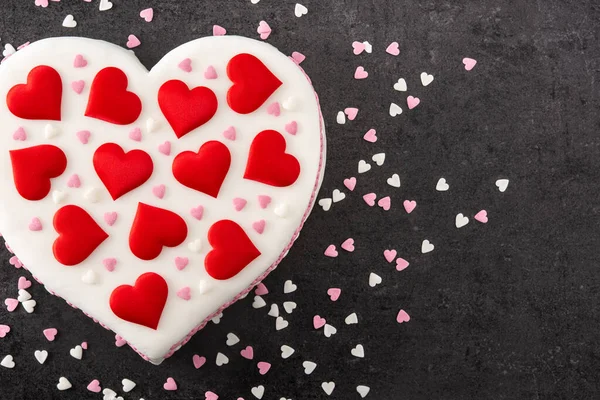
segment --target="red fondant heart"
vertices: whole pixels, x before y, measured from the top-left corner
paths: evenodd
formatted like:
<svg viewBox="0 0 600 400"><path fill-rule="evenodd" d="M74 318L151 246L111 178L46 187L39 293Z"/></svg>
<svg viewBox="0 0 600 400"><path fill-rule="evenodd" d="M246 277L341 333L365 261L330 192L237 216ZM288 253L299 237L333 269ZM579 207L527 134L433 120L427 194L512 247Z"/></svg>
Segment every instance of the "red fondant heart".
<svg viewBox="0 0 600 400"><path fill-rule="evenodd" d="M300 173L300 166L298 160L292 155L285 153L286 145L285 139L279 132L272 130L266 130L259 133L254 139L251 145L247 164L244 176L245 179L252 180L278 187L284 187L292 185L297 179Z"/></svg>
<svg viewBox="0 0 600 400"><path fill-rule="evenodd" d="M207 254L205 261L205 268L209 275L215 279L222 280L229 279L236 275L261 254L260 252L254 245L245 232L238 224L230 220L221 220L212 225L208 232L208 238L209 242L214 249Z"/></svg>
<svg viewBox="0 0 600 400"><path fill-rule="evenodd" d="M158 326L168 295L168 286L165 280L159 275L155 273L145 273L138 277L134 285L122 285L114 289L110 297L110 306L113 313L123 320L145 326L152 329L156 330Z"/></svg>
<svg viewBox="0 0 600 400"><path fill-rule="evenodd" d="M283 83L255 56L245 53L234 56L229 62L227 68L227 72L229 79L233 82L233 86L229 90L227 96L228 103L231 109L240 114L248 114L253 112L259 108Z"/></svg>
<svg viewBox="0 0 600 400"><path fill-rule="evenodd" d="M99 71L93 80L87 106L85 113L86 116L98 119L115 124L122 125L130 124L136 121L140 114L142 109L142 104L138 96L134 92L127 91L128 79L124 72L117 68L113 67L108 67Z"/></svg>
<svg viewBox="0 0 600 400"><path fill-rule="evenodd" d="M10 151L11 162L13 170L13 176L15 185L18 192L23 198L34 201L43 199L49 192L51 188L51 183L50 179L60 176L66 168L67 160L63 151L58 147L51 145L41 145L32 147Z"/></svg>
<svg viewBox="0 0 600 400"><path fill-rule="evenodd" d="M163 246L171 247L175 247L183 243L187 235L188 230L185 221L176 213L163 209L151 206L143 203L139 203L129 236L129 246L134 255L143 260L151 260L157 257L161 253Z"/></svg>
<svg viewBox="0 0 600 400"><path fill-rule="evenodd" d="M59 235L53 245L53 253L57 261L64 265L69 266L77 265L85 260L108 236L85 210L75 205L68 205L59 209L54 216L53 222L54 228Z"/></svg>
<svg viewBox="0 0 600 400"><path fill-rule="evenodd" d="M12 114L23 119L38 120L61 120L62 81L58 72L52 67L42 65L34 68L29 72L27 79L27 84L20 84L12 87L9 91L6 98L7 105Z"/></svg>
<svg viewBox="0 0 600 400"><path fill-rule="evenodd" d="M202 145L197 153L190 151L183 152L176 156L173 162L172 169L174 177L181 183L186 186L209 195L216 198L229 169L231 161L231 156L229 150L223 143L216 141L209 141Z"/></svg>
<svg viewBox="0 0 600 400"><path fill-rule="evenodd" d="M133 150L126 153L120 146L114 143L105 143L96 150L93 157L93 164L97 174L111 195L114 201L115 200L132 190L138 187L148 180L152 174L153 170L153 163L151 157L145 152L141 150Z"/></svg>
<svg viewBox="0 0 600 400"><path fill-rule="evenodd" d="M177 137L180 138L195 129L201 126L210 120L216 112L218 107L218 103L216 95L212 90L206 87L196 87L190 90L186 84L179 80L169 80L160 87L158 94L158 102L162 112L173 129Z"/></svg>

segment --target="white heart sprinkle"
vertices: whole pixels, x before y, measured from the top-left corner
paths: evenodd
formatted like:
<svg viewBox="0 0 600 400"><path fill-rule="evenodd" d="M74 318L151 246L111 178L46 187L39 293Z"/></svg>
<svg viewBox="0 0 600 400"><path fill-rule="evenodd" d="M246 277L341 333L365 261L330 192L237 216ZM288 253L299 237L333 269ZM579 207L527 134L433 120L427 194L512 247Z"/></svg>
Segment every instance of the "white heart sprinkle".
<svg viewBox="0 0 600 400"><path fill-rule="evenodd" d="M261 296L255 296L252 305L253 308L258 309L263 307L266 306L266 302L264 300Z"/></svg>
<svg viewBox="0 0 600 400"><path fill-rule="evenodd" d="M290 357L295 351L293 348L287 345L282 345L281 348L281 357L284 359L286 359Z"/></svg>
<svg viewBox="0 0 600 400"><path fill-rule="evenodd" d="M401 107L395 103L391 103L389 109L389 114L391 117L395 117L401 114L402 114L403 111Z"/></svg>
<svg viewBox="0 0 600 400"><path fill-rule="evenodd" d="M338 124L345 124L346 122L346 117L344 112L343 111L339 111L337 115L336 120Z"/></svg>
<svg viewBox="0 0 600 400"><path fill-rule="evenodd" d="M64 377L60 377L59 379L59 383L57 384L57 388L61 391L67 390L71 388L72 386L68 379Z"/></svg>
<svg viewBox="0 0 600 400"><path fill-rule="evenodd" d="M10 369L14 368L15 364L14 360L12 355L7 355L0 361L0 365L6 368L10 368Z"/></svg>
<svg viewBox="0 0 600 400"><path fill-rule="evenodd" d="M345 318L345 322L347 325L356 324L358 323L357 313L352 313Z"/></svg>
<svg viewBox="0 0 600 400"><path fill-rule="evenodd" d="M385 153L379 153L372 156L372 159L378 166L382 166L384 164L385 160Z"/></svg>
<svg viewBox="0 0 600 400"><path fill-rule="evenodd" d="M313 372L317 366L317 364L311 361L304 361L303 364L304 372L306 375L310 375Z"/></svg>
<svg viewBox="0 0 600 400"><path fill-rule="evenodd" d="M28 313L33 313L36 305L36 301L34 300L28 300L22 303L21 303L23 307L26 311Z"/></svg>
<svg viewBox="0 0 600 400"><path fill-rule="evenodd" d="M54 125L50 124L46 124L44 130L45 137L48 139L51 139L55 137L59 134L59 130Z"/></svg>
<svg viewBox="0 0 600 400"><path fill-rule="evenodd" d="M290 314L296 309L297 305L295 302L288 301L283 303L283 307L288 314Z"/></svg>
<svg viewBox="0 0 600 400"><path fill-rule="evenodd" d="M254 387L251 389L251 393L258 399L262 399L263 395L264 395L265 389L263 385L258 385L260 386Z"/></svg>
<svg viewBox="0 0 600 400"><path fill-rule="evenodd" d="M289 322L283 319L284 318L280 316L276 318L276 330L279 331L289 326Z"/></svg>
<svg viewBox="0 0 600 400"><path fill-rule="evenodd" d="M71 349L70 350L70 354L72 357L77 359L80 360L82 359L83 351L82 347L79 345L77 345L77 346Z"/></svg>
<svg viewBox="0 0 600 400"><path fill-rule="evenodd" d="M374 273L370 273L369 278L369 286L374 287L382 282L382 278L378 275Z"/></svg>
<svg viewBox="0 0 600 400"><path fill-rule="evenodd" d="M87 189L84 194L84 198L89 201L89 202L94 203L98 202L100 198L100 191L93 187L88 189Z"/></svg>
<svg viewBox="0 0 600 400"><path fill-rule="evenodd" d="M24 289L19 289L18 292L18 300L19 302L23 302L28 300L32 298L31 294L26 290Z"/></svg>
<svg viewBox="0 0 600 400"><path fill-rule="evenodd" d="M507 179L500 179L496 181L496 185L498 188L500 192L504 192L507 188L509 183L509 180Z"/></svg>
<svg viewBox="0 0 600 400"><path fill-rule="evenodd" d="M372 46L368 41L364 41L363 43L365 47L365 51L370 54L372 53Z"/></svg>
<svg viewBox="0 0 600 400"><path fill-rule="evenodd" d="M260 1L261 0L250 0L252 4L258 4Z"/></svg>
<svg viewBox="0 0 600 400"><path fill-rule="evenodd" d="M332 194L332 198L334 203L344 200L346 196L345 193L344 193L337 189L335 189Z"/></svg>
<svg viewBox="0 0 600 400"><path fill-rule="evenodd" d="M351 354L356 357L360 358L364 358L364 347L360 344L359 343L356 347L351 350Z"/></svg>
<svg viewBox="0 0 600 400"><path fill-rule="evenodd" d="M77 23L74 18L73 15L69 14L70 15L67 15L63 21L62 26L68 28L75 28L77 25Z"/></svg>
<svg viewBox="0 0 600 400"><path fill-rule="evenodd" d="M277 304L272 304L268 313L269 316L275 317L275 318L279 316L279 309Z"/></svg>
<svg viewBox="0 0 600 400"><path fill-rule="evenodd" d="M157 121L152 118L148 118L146 122L146 127L148 132L152 133L152 132L156 131L159 126L159 124Z"/></svg>
<svg viewBox="0 0 600 400"><path fill-rule="evenodd" d="M393 86L396 91L403 91L401 92L407 91L407 86L406 82L404 78L400 78Z"/></svg>
<svg viewBox="0 0 600 400"><path fill-rule="evenodd" d="M331 325L327 324L325 324L324 329L324 335L328 338L337 333L337 329Z"/></svg>
<svg viewBox="0 0 600 400"><path fill-rule="evenodd" d="M298 106L298 101L296 97L291 96L282 102L282 106L284 110L290 111L295 110Z"/></svg>
<svg viewBox="0 0 600 400"><path fill-rule="evenodd" d="M436 186L436 190L439 191L445 191L449 190L449 186L447 183L445 178L440 178L437 183Z"/></svg>
<svg viewBox="0 0 600 400"><path fill-rule="evenodd" d="M372 166L363 160L360 160L358 166L358 173L364 173L370 170Z"/></svg>
<svg viewBox="0 0 600 400"><path fill-rule="evenodd" d="M323 198L318 201L318 203L322 208L325 211L329 211L329 210L331 207L332 203L332 199L330 198Z"/></svg>
<svg viewBox="0 0 600 400"><path fill-rule="evenodd" d="M60 204L66 197L66 193L62 191L58 190L54 190L52 193L52 198L55 204Z"/></svg>
<svg viewBox="0 0 600 400"><path fill-rule="evenodd" d="M122 380L123 391L126 393L127 393L134 389L136 385L134 382L126 378Z"/></svg>
<svg viewBox="0 0 600 400"><path fill-rule="evenodd" d="M295 8L295 15L296 17L300 17L307 14L308 13L308 9L305 6L298 3L296 3Z"/></svg>
<svg viewBox="0 0 600 400"><path fill-rule="evenodd" d="M6 44L5 45L2 54L4 57L8 57L15 53L16 53L17 50L9 43L8 43Z"/></svg>
<svg viewBox="0 0 600 400"><path fill-rule="evenodd" d="M428 241L430 240L425 240L422 242L422 246L421 250L423 254L428 253L434 250L435 246Z"/></svg>
<svg viewBox="0 0 600 400"><path fill-rule="evenodd" d="M94 271L90 270L88 270L82 275L81 280L85 283L89 284L93 284L97 282L97 275Z"/></svg>
<svg viewBox="0 0 600 400"><path fill-rule="evenodd" d="M44 364L48 356L48 352L46 350L42 350L42 351L37 350L34 352L34 356L36 359L40 364Z"/></svg>
<svg viewBox="0 0 600 400"><path fill-rule="evenodd" d="M104 396L103 399L104 400L116 400L116 397L117 393L111 389L109 388L105 388L102 392Z"/></svg>
<svg viewBox="0 0 600 400"><path fill-rule="evenodd" d="M193 252L196 253L200 253L202 248L202 241L201 239L198 239L194 240L188 244L188 248Z"/></svg>
<svg viewBox="0 0 600 400"><path fill-rule="evenodd" d="M392 177L388 178L387 180L387 184L393 187L399 188L401 185L401 183L400 178L398 174L393 174Z"/></svg>
<svg viewBox="0 0 600 400"><path fill-rule="evenodd" d="M280 203L273 209L274 214L281 218L285 218L289 213L289 207L287 203Z"/></svg>
<svg viewBox="0 0 600 400"><path fill-rule="evenodd" d="M424 86L428 86L434 79L433 75L429 74L425 73L427 72L422 72L420 76L422 85Z"/></svg>
<svg viewBox="0 0 600 400"><path fill-rule="evenodd" d="M335 388L335 383L333 382L323 382L321 386L323 390L327 395L331 395L333 391Z"/></svg>
<svg viewBox="0 0 600 400"><path fill-rule="evenodd" d="M361 398L365 398L368 394L370 390L370 389L368 386L360 385L356 387L356 389L357 391L361 397Z"/></svg>
<svg viewBox="0 0 600 400"><path fill-rule="evenodd" d="M284 284L284 293L287 294L291 293L297 290L297 286L290 280L287 280Z"/></svg>
<svg viewBox="0 0 600 400"><path fill-rule="evenodd" d="M216 365L219 366L225 365L228 364L229 360L229 358L223 354L219 352L218 351L216 358Z"/></svg>
<svg viewBox="0 0 600 400"><path fill-rule="evenodd" d="M456 227L459 228L463 227L469 223L469 218L465 216L461 213L460 213L456 215L455 222Z"/></svg>
<svg viewBox="0 0 600 400"><path fill-rule="evenodd" d="M219 324L221 319L223 316L223 314L221 313L219 314L210 320L215 324Z"/></svg>
<svg viewBox="0 0 600 400"><path fill-rule="evenodd" d="M205 280L201 280L198 285L198 293L201 294L206 294L211 288L210 284L206 281Z"/></svg>
<svg viewBox="0 0 600 400"><path fill-rule="evenodd" d="M226 343L228 346L232 346L240 342L240 340L236 335L232 333L228 333Z"/></svg>
<svg viewBox="0 0 600 400"><path fill-rule="evenodd" d="M100 0L99 11L106 11L111 9L113 5L109 0Z"/></svg>

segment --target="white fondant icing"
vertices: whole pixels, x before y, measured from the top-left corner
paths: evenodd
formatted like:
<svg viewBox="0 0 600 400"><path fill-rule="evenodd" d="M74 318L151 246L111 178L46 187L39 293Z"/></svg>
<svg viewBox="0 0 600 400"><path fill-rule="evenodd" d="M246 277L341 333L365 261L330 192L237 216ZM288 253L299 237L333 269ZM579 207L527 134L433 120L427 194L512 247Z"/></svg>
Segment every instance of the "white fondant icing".
<svg viewBox="0 0 600 400"><path fill-rule="evenodd" d="M288 250L313 205L324 170L325 141L319 107L313 88L296 64L270 45L243 37L223 36L198 39L174 49L148 72L130 51L102 41L80 38L54 38L35 42L14 54L0 66L0 98L4 99L12 86L26 82L28 71L39 65L49 65L59 72L63 81L62 121L51 121L52 129L61 133L48 140L43 133L49 122L24 120L12 115L4 104L0 109L0 118L5 134L0 136L0 183L3 189L0 199L0 231L24 264L47 288L115 332L153 363L159 363L198 327L220 312L223 306L235 300L277 263ZM131 125L120 126L84 116L89 90L79 96L69 86L72 81L83 80L88 89L97 72L107 66L119 67L129 78L128 88L142 98L143 110L137 121ZM26 201L15 190L8 151L51 142L64 150L68 160L67 169L61 176L52 180L52 190L62 190L68 197L58 206L50 194L40 201ZM238 53L249 53L258 57L284 84L254 113L245 116L235 113L227 106L226 95L231 83L224 72L216 79L207 80L202 72L209 64L219 71L225 71L227 62ZM207 86L215 92L220 105L214 117L203 126L178 139L157 106L157 94L159 86L169 79L180 79L190 87ZM128 235L139 201L176 212L186 221L189 230L186 242L175 248L164 248L158 258L144 262L134 256L128 247ZM68 267L58 263L52 254L52 245L57 236L52 226L53 214L66 203L83 207L110 236L80 265ZM92 158L95 150L105 142L115 142L128 151L139 148L151 155L155 171L146 183L114 202L93 169ZM298 180L289 188L278 188L243 179L250 144L255 135L264 129L276 129L286 138L288 152L297 158L302 168ZM197 151L208 140L217 140L226 144L232 155L231 166L217 199L190 189L178 183L170 172L173 157L185 150ZM110 311L109 300L112 290L123 283L131 285L144 272L156 272L166 279L169 287L168 298L157 330L122 320ZM204 269L203 261L210 248L206 235L210 226L220 219L232 219L240 225L262 254L236 276L224 281L214 280ZM236 196L255 200L258 195L269 195L276 204L287 204L285 219L277 217L271 208L261 209L258 204L248 204L243 212L235 212L230 205ZM283 110L280 117L267 114L267 107L274 102L286 103L291 97L295 100L293 110ZM182 286L199 287L190 300L183 303L175 294ZM129 133L134 127L153 131L138 142L129 139ZM152 188L159 184L168 184L168 196L161 200L152 195ZM85 185L83 193L67 185L69 178L76 173ZM39 216L44 225L43 231L33 232L27 228L33 216ZM284 128L292 119L303 127L295 137L286 133ZM252 228L252 222L263 218L269 228L261 235ZM189 265L181 271L173 266L176 256L189 257ZM186 246L198 237L204 245L201 253L193 253ZM14 141L11 134L22 126L28 133L26 141ZM119 266L112 272L105 270L102 260L116 257ZM118 222L111 227L103 219L105 212L118 212ZM225 140L221 134L230 126L236 126L236 141ZM185 58L192 58L194 69L190 74L177 66ZM94 285L82 283L82 276L89 269L98 278ZM87 60L87 66L75 69L73 62L79 53ZM91 131L89 141L84 145L75 134L82 130ZM171 156L160 153L159 146L167 140L171 142ZM204 206L204 214L199 221L189 211L199 205ZM33 311L34 301L27 301L27 307Z"/></svg>

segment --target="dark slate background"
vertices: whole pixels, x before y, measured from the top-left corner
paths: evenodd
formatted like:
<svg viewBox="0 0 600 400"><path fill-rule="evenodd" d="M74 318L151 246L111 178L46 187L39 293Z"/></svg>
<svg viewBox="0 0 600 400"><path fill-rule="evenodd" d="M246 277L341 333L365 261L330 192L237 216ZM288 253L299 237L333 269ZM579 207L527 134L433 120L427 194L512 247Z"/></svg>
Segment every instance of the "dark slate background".
<svg viewBox="0 0 600 400"><path fill-rule="evenodd" d="M135 53L148 68L170 49L193 38L211 34L214 23L227 27L229 33L257 38L257 23L264 18L274 30L268 41L289 55L295 49L308 56L303 65L320 95L328 132L328 161L320 199L339 187L348 197L327 212L316 209L288 257L265 282L271 293L264 298L270 303L293 300L299 303L288 328L277 333L266 309L252 310L250 297L230 308L219 325L211 324L173 357L158 367L145 362L130 349L114 347L114 336L34 283L31 291L38 304L34 314L0 311L0 323L8 323L13 329L0 343L0 355L11 353L18 364L12 371L0 367L0 399L99 399L84 388L94 377L104 386L119 390L122 377L139 384L125 399L203 399L205 390L213 390L223 399L253 399L250 388L262 383L266 388L264 399L325 399L320 382L336 381L332 399L360 399L354 387L360 383L372 387L367 399L590 399L599 397L598 297L600 289L598 222L600 185L599 93L598 88L600 7L596 1L432 0L302 0L310 13L299 19L293 16L294 0L263 0L255 6L248 1L114 0L113 10L99 13L97 1L64 0L42 9L31 0L2 0L0 4L0 35L3 43L19 44L51 36L82 35L124 45L131 32L143 41ZM387 152L386 164L358 177L357 189L351 194L342 186L343 179L355 175L358 160L382 151ZM9 253L3 250L0 274L0 299L16 296L17 278L25 273L8 265ZM338 245L349 236L356 239L356 251L329 260L322 252L331 243ZM367 207L360 197L367 192L393 196L391 211ZM384 248L396 248L412 265L399 273L381 257ZM325 316L339 331L329 340L311 327L314 314ZM335 124L335 114L349 105L361 108L357 119L344 125ZM351 46L353 40L372 42L374 54L353 56ZM67 350L86 339L90 347L81 362L70 357ZM48 343L40 332L51 325L61 330L56 342ZM454 217L459 211L471 217L470 224L459 230L454 227ZM65 393L55 389L59 376L67 376L75 387ZM371 270L383 276L383 283L373 290L366 284ZM213 361L217 350L229 355L231 363L218 369ZM154 7L155 21L146 24L137 14L145 7ZM471 219L479 209L488 209L490 222L485 226ZM408 217L400 204L405 199L417 199L418 208ZM35 361L32 351L44 348L51 353L44 366ZM380 136L376 144L365 143L361 136L373 126ZM255 361L243 360L238 352L249 343L255 349ZM384 53L386 45L398 40L402 54L395 58ZM319 364L313 375L306 376L300 366L306 358ZM403 105L405 113L393 119L387 113L391 101ZM196 371L190 360L193 354L208 356L207 365ZM410 93L423 101L415 110L406 111L405 98ZM259 376L255 362L263 360L274 364L267 376ZM399 77L407 78L409 92L402 94L391 88ZM235 332L243 341L230 349L224 344L227 332ZM420 255L420 241L430 239L437 247L431 254ZM278 348L285 343L297 350L291 358L282 361ZM179 384L178 392L165 392L161 386L169 375ZM295 294L283 295L283 281L290 278L299 286ZM354 81L353 72L361 64L371 74L367 80ZM436 80L424 89L418 79L422 70L433 74ZM446 193L435 192L435 183L443 175L452 187ZM465 55L479 61L473 71L467 73L460 62ZM399 308L409 311L411 322L400 325L394 321ZM398 171L403 187L394 190L384 180ZM332 304L325 291L336 286L343 290L340 300ZM365 345L366 359L352 357L349 350L358 343ZM61 28L62 19L70 13L76 17L77 29ZM511 179L507 192L500 193L493 182L502 177ZM347 327L342 320L355 310L361 323Z"/></svg>

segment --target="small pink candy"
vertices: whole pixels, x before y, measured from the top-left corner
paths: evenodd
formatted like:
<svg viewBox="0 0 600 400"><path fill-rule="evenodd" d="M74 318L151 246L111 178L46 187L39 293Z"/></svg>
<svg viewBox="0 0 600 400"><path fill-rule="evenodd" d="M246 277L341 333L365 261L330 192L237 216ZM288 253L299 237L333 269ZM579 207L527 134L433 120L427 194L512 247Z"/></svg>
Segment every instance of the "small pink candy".
<svg viewBox="0 0 600 400"><path fill-rule="evenodd" d="M356 68L354 76L355 79L358 80L366 79L368 77L368 73L369 72L365 71L364 67L360 66Z"/></svg>
<svg viewBox="0 0 600 400"><path fill-rule="evenodd" d="M42 229L42 225L40 219L36 217L33 217L29 225L29 230L34 231L41 231Z"/></svg>
<svg viewBox="0 0 600 400"><path fill-rule="evenodd" d="M482 223L487 223L488 221L487 211L486 210L482 210L478 212L474 217L476 220Z"/></svg>
<svg viewBox="0 0 600 400"><path fill-rule="evenodd" d="M357 55L361 54L365 49L365 44L361 42L355 41L352 44L354 54Z"/></svg>
<svg viewBox="0 0 600 400"><path fill-rule="evenodd" d="M181 271L182 270L189 264L189 259L186 257L175 257L175 265L177 269Z"/></svg>
<svg viewBox="0 0 600 400"><path fill-rule="evenodd" d="M374 193L369 193L363 196L363 199L369 206L373 207L375 204L376 194Z"/></svg>
<svg viewBox="0 0 600 400"><path fill-rule="evenodd" d="M4 303L7 307L8 312L13 312L19 304L19 301L16 299L11 298L7 298Z"/></svg>
<svg viewBox="0 0 600 400"><path fill-rule="evenodd" d="M355 177L351 177L351 178L344 179L344 185L351 191L353 191L356 185L357 180L356 179Z"/></svg>
<svg viewBox="0 0 600 400"><path fill-rule="evenodd" d="M404 310L400 310L398 314L396 319L398 323L402 323L410 321L410 317Z"/></svg>
<svg viewBox="0 0 600 400"><path fill-rule="evenodd" d="M204 209L202 205L196 207L191 209L190 212L193 217L198 220L201 220L203 216L203 213Z"/></svg>
<svg viewBox="0 0 600 400"><path fill-rule="evenodd" d="M313 325L315 329L319 329L322 327L326 324L326 319L319 316L320 315L315 315L313 318Z"/></svg>
<svg viewBox="0 0 600 400"><path fill-rule="evenodd" d="M270 196L264 195L259 195L258 197L258 201L261 208L264 209L270 204L271 200L272 200Z"/></svg>
<svg viewBox="0 0 600 400"><path fill-rule="evenodd" d="M10 331L10 327L7 325L1 325L0 323L0 338L4 338Z"/></svg>
<svg viewBox="0 0 600 400"><path fill-rule="evenodd" d="M416 97L410 96L408 96L407 99L407 104L409 109L413 109L419 105L420 103L420 99Z"/></svg>
<svg viewBox="0 0 600 400"><path fill-rule="evenodd" d="M396 261L396 267L397 271L401 271L405 269L409 266L409 262L402 258L398 258Z"/></svg>
<svg viewBox="0 0 600 400"><path fill-rule="evenodd" d="M270 369L271 368L271 364L267 362L259 362L258 361L257 366L261 375L265 375Z"/></svg>
<svg viewBox="0 0 600 400"><path fill-rule="evenodd" d="M296 135L298 130L298 125L296 121L293 121L285 125L285 128L286 132L292 135Z"/></svg>
<svg viewBox="0 0 600 400"><path fill-rule="evenodd" d="M79 81L74 81L71 83L71 87L75 93L80 94L81 94L85 86L85 82L82 80L77 80Z"/></svg>
<svg viewBox="0 0 600 400"><path fill-rule="evenodd" d="M347 115L348 119L348 120L353 121L356 117L358 113L358 108L354 108L351 107L344 109L344 113Z"/></svg>
<svg viewBox="0 0 600 400"><path fill-rule="evenodd" d="M95 393L99 393L102 390L100 386L100 382L96 379L95 379L89 383L87 387L88 390Z"/></svg>
<svg viewBox="0 0 600 400"><path fill-rule="evenodd" d="M269 292L267 288L264 284L265 283L260 282L256 287L255 292L256 295L261 296L268 294Z"/></svg>
<svg viewBox="0 0 600 400"><path fill-rule="evenodd" d="M377 141L376 130L374 129L370 129L370 130L366 132L366 133L363 137L364 140L370 142L370 143L374 143Z"/></svg>
<svg viewBox="0 0 600 400"><path fill-rule="evenodd" d="M44 330L43 329L43 334L47 340L51 342L54 341L56 336L58 332L56 328L48 328Z"/></svg>
<svg viewBox="0 0 600 400"><path fill-rule="evenodd" d="M160 199L161 199L164 197L166 190L166 186L163 184L161 184L154 187L153 187L152 191L155 196Z"/></svg>
<svg viewBox="0 0 600 400"><path fill-rule="evenodd" d="M304 55L301 53L294 51L291 56L294 61L299 65L300 64L306 59L305 55Z"/></svg>
<svg viewBox="0 0 600 400"><path fill-rule="evenodd" d="M76 132L76 135L81 143L83 144L87 144L91 135L90 131L84 130Z"/></svg>
<svg viewBox="0 0 600 400"><path fill-rule="evenodd" d="M129 133L129 138L135 141L141 141L142 137L142 133L140 128L133 128Z"/></svg>
<svg viewBox="0 0 600 400"><path fill-rule="evenodd" d="M272 103L267 109L267 112L268 114L273 115L277 117L281 114L281 111L280 106L278 102L274 102L276 103Z"/></svg>
<svg viewBox="0 0 600 400"><path fill-rule="evenodd" d="M384 258L390 263L395 259L397 255L397 251L392 249L393 250L385 249L383 255L384 253Z"/></svg>
<svg viewBox="0 0 600 400"><path fill-rule="evenodd" d="M387 197L381 198L378 202L378 206L379 206L384 209L383 210L387 211L390 209L391 205L391 200L389 196L385 196Z"/></svg>
<svg viewBox="0 0 600 400"><path fill-rule="evenodd" d="M192 60L189 58L184 58L178 65L178 67L185 72L189 72L188 73L192 71Z"/></svg>
<svg viewBox="0 0 600 400"><path fill-rule="evenodd" d="M230 126L223 132L223 136L227 139L234 141L236 138L236 131L235 127L231 126Z"/></svg>
<svg viewBox="0 0 600 400"><path fill-rule="evenodd" d="M213 28L213 36L222 36L226 34L226 29L218 25L214 25Z"/></svg>
<svg viewBox="0 0 600 400"><path fill-rule="evenodd" d="M131 34L128 36L128 40L126 44L127 48L131 49L141 45L141 43L140 41L135 35Z"/></svg>
<svg viewBox="0 0 600 400"><path fill-rule="evenodd" d="M128 343L119 335L115 335L115 344L117 347L121 347Z"/></svg>
<svg viewBox="0 0 600 400"><path fill-rule="evenodd" d="M104 221L110 226L114 225L115 221L116 222L118 215L116 212L106 212L104 215Z"/></svg>
<svg viewBox="0 0 600 400"><path fill-rule="evenodd" d="M165 141L164 143L158 146L158 148L159 152L165 155L170 155L171 151L171 144L169 141Z"/></svg>
<svg viewBox="0 0 600 400"><path fill-rule="evenodd" d="M67 186L73 188L78 188L81 186L81 182L79 177L77 174L73 174L68 180L67 182Z"/></svg>
<svg viewBox="0 0 600 400"><path fill-rule="evenodd" d="M260 234L262 234L264 231L266 223L265 220L261 220L253 223L252 226L255 231Z"/></svg>
<svg viewBox="0 0 600 400"><path fill-rule="evenodd" d="M391 55L396 56L397 56L400 54L399 45L397 42L393 42L386 48L386 52Z"/></svg>
<svg viewBox="0 0 600 400"><path fill-rule="evenodd" d="M212 66L208 66L205 71L204 74L205 79L211 80L219 78L218 77L218 75L214 67L211 65Z"/></svg>
<svg viewBox="0 0 600 400"><path fill-rule="evenodd" d="M466 71L470 71L474 68L477 63L477 61L471 58L463 58L462 62Z"/></svg>
<svg viewBox="0 0 600 400"><path fill-rule="evenodd" d="M191 296L191 291L189 287L184 287L177 291L176 295L184 300L190 300Z"/></svg>
<svg viewBox="0 0 600 400"><path fill-rule="evenodd" d="M240 353L242 357L243 357L249 360L252 360L254 355L252 346L248 346L244 349L242 349Z"/></svg>
<svg viewBox="0 0 600 400"><path fill-rule="evenodd" d="M153 10L152 8L148 8L143 10L139 14L141 18L142 18L147 22L151 22L153 19Z"/></svg>
<svg viewBox="0 0 600 400"><path fill-rule="evenodd" d="M337 301L339 298L341 294L341 289L337 288L331 288L329 289L328 289L327 293L332 301Z"/></svg>
<svg viewBox="0 0 600 400"><path fill-rule="evenodd" d="M82 342L81 345L82 349L87 350L88 348L88 343L86 342Z"/></svg>
<svg viewBox="0 0 600 400"><path fill-rule="evenodd" d="M272 30L271 29L267 22L261 20L257 29L257 33L259 33L260 37L262 40L266 40L270 35Z"/></svg>
<svg viewBox="0 0 600 400"><path fill-rule="evenodd" d="M48 7L48 0L35 0L35 4L36 6L40 6L44 8Z"/></svg>
<svg viewBox="0 0 600 400"><path fill-rule="evenodd" d="M203 366L206 362L206 358L204 357L200 357L199 355L195 354L192 358L193 364L196 369L198 369Z"/></svg>
<svg viewBox="0 0 600 400"><path fill-rule="evenodd" d="M332 244L328 246L324 253L325 256L334 258L338 256L338 252L336 249L335 245Z"/></svg>
<svg viewBox="0 0 600 400"><path fill-rule="evenodd" d="M82 68L88 65L87 61L81 54L77 54L75 57L73 65L76 68Z"/></svg>
<svg viewBox="0 0 600 400"><path fill-rule="evenodd" d="M20 260L16 256L12 256L9 260L9 263L14 266L14 267L18 269L22 267L23 267L23 265Z"/></svg>
<svg viewBox="0 0 600 400"><path fill-rule="evenodd" d="M13 139L19 141L24 141L28 138L27 137L26 133L23 127L19 127L13 134Z"/></svg>
<svg viewBox="0 0 600 400"><path fill-rule="evenodd" d="M163 388L168 391L173 391L177 390L177 385L175 381L172 377L168 377L166 382L164 383Z"/></svg>
<svg viewBox="0 0 600 400"><path fill-rule="evenodd" d="M216 394L210 391L206 391L208 392L205 392L205 400L218 400L219 396Z"/></svg>
<svg viewBox="0 0 600 400"><path fill-rule="evenodd" d="M353 252L355 249L354 243L354 239L352 238L348 238L341 244L341 248L349 252Z"/></svg>
<svg viewBox="0 0 600 400"><path fill-rule="evenodd" d="M241 198L234 198L233 200L233 204L236 211L240 211L246 206L247 202L245 199Z"/></svg>
<svg viewBox="0 0 600 400"><path fill-rule="evenodd" d="M18 280L18 285L17 285L19 290L24 289L31 287L31 281L27 280L25 277L21 276Z"/></svg>
<svg viewBox="0 0 600 400"><path fill-rule="evenodd" d="M415 209L417 205L416 201L412 200L411 201L407 200L406 199L403 203L403 205L407 213L409 214Z"/></svg>
<svg viewBox="0 0 600 400"><path fill-rule="evenodd" d="M118 261L114 258L104 258L102 262L106 270L110 271L108 272L113 272L116 266L117 262Z"/></svg>

